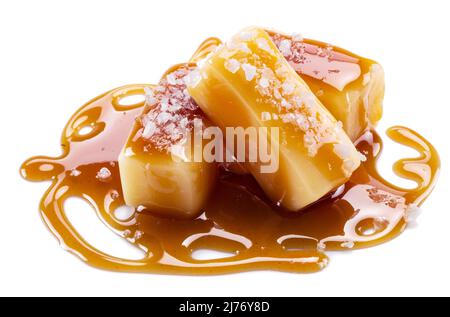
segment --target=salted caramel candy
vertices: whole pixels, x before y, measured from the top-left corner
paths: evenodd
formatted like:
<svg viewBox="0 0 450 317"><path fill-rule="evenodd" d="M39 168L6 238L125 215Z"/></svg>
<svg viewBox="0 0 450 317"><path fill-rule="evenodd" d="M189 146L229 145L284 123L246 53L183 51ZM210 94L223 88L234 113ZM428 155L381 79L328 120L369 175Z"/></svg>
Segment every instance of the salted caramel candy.
<svg viewBox="0 0 450 317"><path fill-rule="evenodd" d="M119 158L119 168L124 197L126 204L132 206L143 206L155 213L179 217L191 217L196 215L201 209L214 185L216 168L214 164L203 161L194 162L192 144L189 140L196 119L204 120L202 112L191 98L186 88L186 82L193 80L192 72L196 65L179 65L168 71L157 86L146 89L146 105L144 111L137 119Z"/></svg>
<svg viewBox="0 0 450 317"><path fill-rule="evenodd" d="M367 128L374 127L382 117L382 105L384 94L384 73L382 67L372 60L361 57L343 49L321 42L303 38L300 34L286 35L273 31L267 31L281 53L286 59L294 70L298 73L326 108L332 113L335 118L343 123L343 128L352 140L356 140Z"/></svg>
<svg viewBox="0 0 450 317"><path fill-rule="evenodd" d="M239 33L209 56L198 71L197 80L188 85L189 93L212 122L224 130L228 127L259 127L278 128L279 139L269 132L267 142L279 150L279 166L275 172L267 173L262 172L261 161L243 163L244 167L253 175L270 199L289 210L296 211L316 201L333 189L344 183L364 158L356 149L342 127L311 91L308 86L292 68L264 29L256 28L248 28Z"/></svg>

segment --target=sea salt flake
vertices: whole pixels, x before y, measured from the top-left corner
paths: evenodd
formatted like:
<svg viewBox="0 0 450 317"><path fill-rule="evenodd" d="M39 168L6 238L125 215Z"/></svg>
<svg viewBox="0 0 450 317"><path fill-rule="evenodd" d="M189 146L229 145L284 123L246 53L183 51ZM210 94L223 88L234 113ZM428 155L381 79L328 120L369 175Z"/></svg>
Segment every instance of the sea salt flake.
<svg viewBox="0 0 450 317"><path fill-rule="evenodd" d="M281 53L286 57L291 55L292 54L291 49L291 41L290 41L286 39L280 42L278 47Z"/></svg>
<svg viewBox="0 0 450 317"><path fill-rule="evenodd" d="M302 98L298 96L294 96L292 99L292 100L296 107L300 107L303 103L303 102Z"/></svg>
<svg viewBox="0 0 450 317"><path fill-rule="evenodd" d="M285 67L281 66L280 66L276 68L275 72L277 76L281 77L285 77L286 73L287 73L287 69Z"/></svg>
<svg viewBox="0 0 450 317"><path fill-rule="evenodd" d="M153 135L156 131L156 126L154 122L152 121L148 121L144 127L144 129L142 133L142 137L146 139L148 139L153 136Z"/></svg>
<svg viewBox="0 0 450 317"><path fill-rule="evenodd" d="M169 99L167 97L163 97L160 103L160 111L164 112L167 111L167 110L169 106Z"/></svg>
<svg viewBox="0 0 450 317"><path fill-rule="evenodd" d="M281 120L285 123L289 123L295 121L295 115L292 113L288 113L280 115Z"/></svg>
<svg viewBox="0 0 450 317"><path fill-rule="evenodd" d="M326 244L321 241L319 243L318 241L317 248L319 251L324 251L326 248Z"/></svg>
<svg viewBox="0 0 450 317"><path fill-rule="evenodd" d="M128 237L131 235L131 230L127 229L122 232L123 237L127 238Z"/></svg>
<svg viewBox="0 0 450 317"><path fill-rule="evenodd" d="M250 64L246 63L245 63L241 66L245 74L246 80L248 81L252 81L256 74L256 67Z"/></svg>
<svg viewBox="0 0 450 317"><path fill-rule="evenodd" d="M134 234L134 239L135 241L141 239L143 237L144 233L144 232L140 230L136 230Z"/></svg>
<svg viewBox="0 0 450 317"><path fill-rule="evenodd" d="M246 53L250 53L251 51L246 43L240 43L237 48L238 48L238 50L243 52Z"/></svg>
<svg viewBox="0 0 450 317"><path fill-rule="evenodd" d="M354 242L352 241L348 241L341 243L341 247L348 248L350 249L354 247Z"/></svg>
<svg viewBox="0 0 450 317"><path fill-rule="evenodd" d="M282 99L282 95L280 93L278 89L274 89L273 94L274 97L278 100Z"/></svg>
<svg viewBox="0 0 450 317"><path fill-rule="evenodd" d="M152 96L154 96L153 90L149 87L144 87L144 91L145 95Z"/></svg>
<svg viewBox="0 0 450 317"><path fill-rule="evenodd" d="M293 107L292 104L287 101L285 101L287 100L283 98L281 101L281 106L286 109L288 110L292 108Z"/></svg>
<svg viewBox="0 0 450 317"><path fill-rule="evenodd" d="M301 42L303 41L303 37L302 34L298 33L293 33L291 36L292 40L297 42Z"/></svg>
<svg viewBox="0 0 450 317"><path fill-rule="evenodd" d="M299 126L302 131L305 131L309 129L309 123L305 116L299 115L297 118L296 122L298 126Z"/></svg>
<svg viewBox="0 0 450 317"><path fill-rule="evenodd" d="M244 41L248 41L250 40L256 35L254 31L244 31L239 34L240 39Z"/></svg>
<svg viewBox="0 0 450 317"><path fill-rule="evenodd" d="M172 101L171 100L171 105L168 107L168 111L173 113L179 111L182 107L181 105L176 102Z"/></svg>
<svg viewBox="0 0 450 317"><path fill-rule="evenodd" d="M109 169L105 167L102 167L97 173L96 178L102 181L104 181L110 178L111 177L111 173Z"/></svg>
<svg viewBox="0 0 450 317"><path fill-rule="evenodd" d="M156 88L155 86L155 90L158 92L165 92L165 87L160 85L159 84Z"/></svg>
<svg viewBox="0 0 450 317"><path fill-rule="evenodd" d="M164 124L170 120L172 119L172 115L170 113L166 112L161 112L157 117L156 119L158 124Z"/></svg>
<svg viewBox="0 0 450 317"><path fill-rule="evenodd" d="M175 127L176 129L176 125L172 122L171 123L166 126L165 125L164 131L169 134L170 134L174 133Z"/></svg>
<svg viewBox="0 0 450 317"><path fill-rule="evenodd" d="M309 92L305 92L305 93L302 97L303 103L306 106L310 108L314 107L315 103L315 98L313 94Z"/></svg>
<svg viewBox="0 0 450 317"><path fill-rule="evenodd" d="M196 70L193 70L188 74L184 77L184 81L186 85L193 88L197 86L198 85L202 78L200 73L197 68Z"/></svg>
<svg viewBox="0 0 450 317"><path fill-rule="evenodd" d="M282 88L284 93L289 95L293 93L295 89L295 87L292 83L286 82L285 81L282 85Z"/></svg>
<svg viewBox="0 0 450 317"><path fill-rule="evenodd" d="M167 79L168 84L172 85L176 85L177 83L177 78L176 78L174 73L170 73L170 74L166 76L166 81Z"/></svg>
<svg viewBox="0 0 450 317"><path fill-rule="evenodd" d="M265 77L260 77L262 78L258 81L260 82L258 83L261 88L265 88L269 87L270 83L268 79Z"/></svg>
<svg viewBox="0 0 450 317"><path fill-rule="evenodd" d="M270 54L274 54L274 52L270 46L268 42L265 38L258 38L256 41L257 44L259 48L269 53Z"/></svg>
<svg viewBox="0 0 450 317"><path fill-rule="evenodd" d="M421 209L415 204L409 204L406 209L404 218L407 223L415 223L417 219L421 212Z"/></svg>
<svg viewBox="0 0 450 317"><path fill-rule="evenodd" d="M224 66L227 70L234 74L235 73L238 71L241 65L240 62L233 58L225 61Z"/></svg>
<svg viewBox="0 0 450 317"><path fill-rule="evenodd" d="M80 175L81 175L81 171L80 171L76 169L72 169L70 173L70 176L76 177Z"/></svg>
<svg viewBox="0 0 450 317"><path fill-rule="evenodd" d="M141 212L145 210L146 208L146 207L142 205L138 205L140 206L137 206L136 210L137 212Z"/></svg>
<svg viewBox="0 0 450 317"><path fill-rule="evenodd" d="M145 94L145 98L146 104L152 106L156 104L158 100L156 99L154 95L153 90L148 87L145 87L144 90Z"/></svg>
<svg viewBox="0 0 450 317"><path fill-rule="evenodd" d="M189 122L190 121L186 118L184 118L179 121L179 126L182 128L186 128Z"/></svg>

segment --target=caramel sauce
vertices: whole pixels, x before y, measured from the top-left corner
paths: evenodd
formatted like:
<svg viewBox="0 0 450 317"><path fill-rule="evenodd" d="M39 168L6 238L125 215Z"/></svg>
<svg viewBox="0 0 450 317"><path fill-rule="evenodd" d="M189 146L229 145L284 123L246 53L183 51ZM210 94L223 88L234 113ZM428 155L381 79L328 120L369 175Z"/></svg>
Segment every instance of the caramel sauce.
<svg viewBox="0 0 450 317"><path fill-rule="evenodd" d="M329 261L325 251L365 248L385 242L399 235L407 227L408 205L421 205L433 189L439 170L438 154L430 143L411 129L397 126L387 130L390 139L419 151L419 157L400 159L394 166L395 174L418 183L415 189L403 189L388 182L377 172L376 163L382 151L382 141L375 131L367 130L356 142L357 148L368 157L346 184L302 212L295 213L283 211L268 199L251 176L234 174L222 169L216 186L201 215L195 219L174 219L157 216L146 210L137 210L129 220L121 221L114 217L114 211L124 204L117 160L135 119L143 110L144 102L129 106L121 105L120 100L128 96L144 94L144 88L153 85L140 84L121 87L110 91L90 101L76 112L67 123L61 139L63 154L56 158L41 156L33 157L22 164L21 175L29 181L52 181L41 201L40 211L44 221L63 246L91 266L117 271L187 274L217 274L260 269L267 269L296 272L315 272L325 267ZM78 197L88 202L95 210L100 219L116 233L143 250L146 255L142 260L130 260L111 256L98 250L87 243L71 224L65 214L64 203L69 197ZM203 249L214 250L230 253L229 257L206 260L195 259L192 255L194 251ZM97 174L105 166L112 174L106 179L98 178ZM218 41L214 39L197 52L195 56L200 56Z"/></svg>

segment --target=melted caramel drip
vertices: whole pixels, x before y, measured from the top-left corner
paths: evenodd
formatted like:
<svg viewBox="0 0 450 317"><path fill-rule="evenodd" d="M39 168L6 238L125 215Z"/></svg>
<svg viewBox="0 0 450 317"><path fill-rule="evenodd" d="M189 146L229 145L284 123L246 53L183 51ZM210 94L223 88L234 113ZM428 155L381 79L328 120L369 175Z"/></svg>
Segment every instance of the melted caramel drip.
<svg viewBox="0 0 450 317"><path fill-rule="evenodd" d="M30 158L21 167L21 176L30 181L53 181L40 202L40 212L46 224L64 247L90 265L107 270L138 272L190 274L216 274L259 269L268 269L297 272L313 272L324 268L329 260L323 251L356 249L376 245L392 239L406 228L405 213L408 204L420 205L431 192L439 170L439 158L433 146L421 136L406 127L393 127L388 130L389 138L419 151L419 157L399 160L393 167L398 176L415 181L418 187L412 189L403 189L388 182L377 173L376 162L382 150L381 138L373 131L366 131L356 143L359 150L367 156L367 160L353 175L350 181L325 198L299 213L286 213L269 201L250 175L239 175L222 171L215 189L200 216L190 221L158 217L147 211L137 212L128 221L119 221L114 216L114 210L124 204L117 161L118 155L126 140L135 117L142 112L143 103L130 106L120 106L120 99L131 95L144 94L144 88L153 86L142 84L121 87L110 91L92 100L77 111L67 123L61 141L63 154L56 158L40 156ZM79 197L91 204L102 221L118 234L145 251L146 256L140 260L129 260L111 256L96 249L83 239L66 217L64 203L69 197ZM201 249L216 250L231 253L231 257L209 260L197 260L192 257L193 251ZM102 166L111 170L111 176L106 180L95 178ZM194 55L193 60L215 45L214 38ZM92 129L88 134L82 133L85 127Z"/></svg>

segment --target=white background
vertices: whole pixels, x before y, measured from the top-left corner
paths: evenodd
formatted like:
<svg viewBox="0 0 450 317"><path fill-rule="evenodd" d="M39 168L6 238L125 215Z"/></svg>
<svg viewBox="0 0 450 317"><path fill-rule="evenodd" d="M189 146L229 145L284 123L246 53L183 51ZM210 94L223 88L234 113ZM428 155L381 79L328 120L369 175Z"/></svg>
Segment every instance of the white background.
<svg viewBox="0 0 450 317"><path fill-rule="evenodd" d="M1 164L0 271L0 295L184 295L291 296L332 295L450 295L449 244L450 240L449 149L450 111L449 92L450 58L448 1L242 1L71 1L0 1L0 93ZM320 273L307 275L263 271L220 276L197 277L114 273L93 269L61 249L41 221L38 212L38 202L48 183L27 183L19 177L18 169L23 160L36 154L59 155L59 138L67 119L82 104L103 92L120 85L145 82L154 83L168 66L188 59L201 41L210 35L225 39L247 25L259 25L289 32L300 32L306 37L327 41L378 61L384 66L387 86L384 117L379 130L395 124L412 127L434 143L441 155L442 173L434 193L424 205L418 227L407 231L397 239L379 247L358 251L332 254L330 266ZM386 168L386 175L390 175L389 165L406 151L388 146L383 163ZM87 233L98 240L111 238L101 225ZM123 244L116 238L119 245L112 250L112 244L102 243L108 252L127 253ZM86 218L92 213L86 209Z"/></svg>

